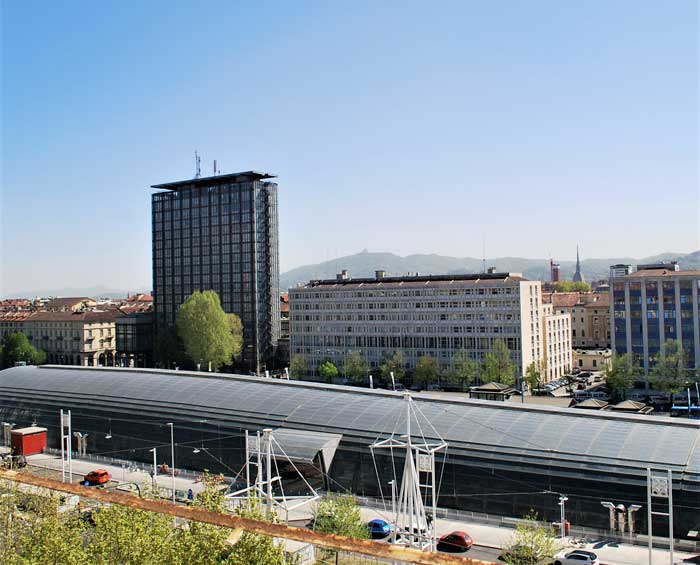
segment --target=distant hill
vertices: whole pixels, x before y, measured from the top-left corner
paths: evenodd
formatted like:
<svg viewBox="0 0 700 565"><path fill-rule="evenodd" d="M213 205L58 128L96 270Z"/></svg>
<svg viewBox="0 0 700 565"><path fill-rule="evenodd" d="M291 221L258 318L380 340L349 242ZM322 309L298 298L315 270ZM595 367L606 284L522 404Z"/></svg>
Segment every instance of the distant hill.
<svg viewBox="0 0 700 565"><path fill-rule="evenodd" d="M116 298L123 298L130 294L135 294L139 292L150 293L150 285L138 287L128 290L111 288L106 286L51 288L40 289L13 293L7 293L3 294L2 298L28 298L32 299L37 296L44 297L54 296L59 297L79 297L84 296L94 298L101 298L105 297Z"/></svg>
<svg viewBox="0 0 700 565"><path fill-rule="evenodd" d="M312 265L301 266L280 275L280 289L286 289L313 279L322 279L333 278L341 269L347 269L351 277L369 277L374 275L374 271L382 269L389 275L399 276L407 273L436 274L474 273L482 271L482 261L477 258L466 257L462 258L443 256L435 254L419 254L403 257L390 253L377 253L364 251L360 253ZM623 257L600 259L586 259L581 261L582 271L587 281L608 278L610 265L618 263L633 264L650 263L666 260L678 260L682 269L700 269L700 250L689 254L668 253L642 258ZM549 259L530 259L514 257L503 257L487 260L487 266L493 266L498 271L522 272L525 277L536 280L549 280ZM560 261L562 278L570 280L575 270L575 261Z"/></svg>

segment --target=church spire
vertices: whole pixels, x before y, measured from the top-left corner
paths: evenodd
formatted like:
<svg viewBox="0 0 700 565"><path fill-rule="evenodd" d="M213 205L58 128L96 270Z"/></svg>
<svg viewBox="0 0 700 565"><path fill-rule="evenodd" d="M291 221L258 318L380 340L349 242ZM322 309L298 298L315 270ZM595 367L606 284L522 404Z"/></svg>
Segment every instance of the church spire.
<svg viewBox="0 0 700 565"><path fill-rule="evenodd" d="M572 279L574 283L575 282L585 282L585 280L581 272L579 252L579 247L577 243L576 265L576 269Z"/></svg>

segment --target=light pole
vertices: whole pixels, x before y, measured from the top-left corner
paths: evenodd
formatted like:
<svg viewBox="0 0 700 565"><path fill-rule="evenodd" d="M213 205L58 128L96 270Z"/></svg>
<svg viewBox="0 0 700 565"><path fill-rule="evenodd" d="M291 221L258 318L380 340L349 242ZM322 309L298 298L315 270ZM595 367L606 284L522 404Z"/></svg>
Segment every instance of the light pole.
<svg viewBox="0 0 700 565"><path fill-rule="evenodd" d="M155 447L149 450L149 451L153 453L153 483L152 487L155 495L156 492L157 494L157 448Z"/></svg>
<svg viewBox="0 0 700 565"><path fill-rule="evenodd" d="M563 540L566 534L565 521L565 504L567 500L568 502L568 498L563 494L559 496L560 514L560 536Z"/></svg>
<svg viewBox="0 0 700 565"><path fill-rule="evenodd" d="M171 481L172 499L172 503L175 504L175 462L174 439L174 425L172 421L166 424L170 427L171 439Z"/></svg>

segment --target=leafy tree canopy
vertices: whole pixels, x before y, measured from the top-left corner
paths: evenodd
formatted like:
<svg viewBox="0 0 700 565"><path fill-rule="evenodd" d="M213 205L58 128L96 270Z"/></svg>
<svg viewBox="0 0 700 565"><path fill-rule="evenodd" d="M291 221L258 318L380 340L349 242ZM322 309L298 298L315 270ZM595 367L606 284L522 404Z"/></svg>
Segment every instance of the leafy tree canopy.
<svg viewBox="0 0 700 565"><path fill-rule="evenodd" d="M369 365L360 352L351 352L346 357L343 369L345 376L355 382L363 382L369 371Z"/></svg>
<svg viewBox="0 0 700 565"><path fill-rule="evenodd" d="M438 378L439 366L437 359L429 355L425 355L420 357L417 363L413 379L415 383L426 384L433 382Z"/></svg>
<svg viewBox="0 0 700 565"><path fill-rule="evenodd" d="M230 330L233 337L233 349L232 354L233 358L238 358L242 352L243 346L243 325L240 317L234 313L227 314Z"/></svg>
<svg viewBox="0 0 700 565"><path fill-rule="evenodd" d="M315 531L345 536L360 539L367 539L368 531L365 523L362 518L358 504L352 496L331 494L319 502L314 510L313 517L313 527Z"/></svg>
<svg viewBox="0 0 700 565"><path fill-rule="evenodd" d="M330 360L325 360L319 367L318 371L320 376L324 378L327 382L331 382L338 376L339 372L337 368Z"/></svg>
<svg viewBox="0 0 700 565"><path fill-rule="evenodd" d="M392 354L387 356L381 364L380 369L382 377L387 380L391 378L391 373L393 372L395 380L399 383L405 375L406 360L403 352L397 350Z"/></svg>
<svg viewBox="0 0 700 565"><path fill-rule="evenodd" d="M656 358L656 363L651 372L650 377L650 381L653 387L661 391L672 394L676 394L685 388L688 384L691 376L686 369L686 355L678 341L674 339L669 339L663 345L660 352Z"/></svg>
<svg viewBox="0 0 700 565"><path fill-rule="evenodd" d="M308 372L306 359L301 355L297 354L292 357L290 364L290 369L291 377L297 379L307 376Z"/></svg>
<svg viewBox="0 0 700 565"><path fill-rule="evenodd" d="M630 354L614 355L610 366L606 369L605 376L607 387L616 394L620 396L625 396L626 391L632 388L635 378L639 373L639 369L633 358Z"/></svg>
<svg viewBox="0 0 700 565"><path fill-rule="evenodd" d="M479 381L481 374L481 366L479 362L471 358L468 351L460 349L453 356L450 370L448 373L448 380L462 384L463 388Z"/></svg>
<svg viewBox="0 0 700 565"><path fill-rule="evenodd" d="M534 361L527 367L524 379L527 384L530 391L536 390L541 388L542 384L542 380L543 364Z"/></svg>
<svg viewBox="0 0 700 565"><path fill-rule="evenodd" d="M14 366L18 362L23 362L38 365L46 362L46 353L33 347L24 333L8 333L3 339L0 351L0 356L3 368Z"/></svg>
<svg viewBox="0 0 700 565"><path fill-rule="evenodd" d="M503 340L498 339L494 341L492 351L488 352L484 358L483 375L485 381L492 382L496 382L511 385L515 383L515 366L511 359L511 353L506 344Z"/></svg>
<svg viewBox="0 0 700 565"><path fill-rule="evenodd" d="M234 352L235 342L231 322L221 306L217 293L211 289L203 292L196 291L179 307L176 318L177 333L181 339L188 357L195 363L210 364L214 370L231 363Z"/></svg>
<svg viewBox="0 0 700 565"><path fill-rule="evenodd" d="M537 514L531 511L517 526L516 530L508 544L504 546L503 556L506 563L513 565L534 565L542 563L548 563L556 554L559 549L553 528L537 521Z"/></svg>
<svg viewBox="0 0 700 565"><path fill-rule="evenodd" d="M553 288L554 292L587 292L591 291L591 284L584 282L561 281L554 283Z"/></svg>

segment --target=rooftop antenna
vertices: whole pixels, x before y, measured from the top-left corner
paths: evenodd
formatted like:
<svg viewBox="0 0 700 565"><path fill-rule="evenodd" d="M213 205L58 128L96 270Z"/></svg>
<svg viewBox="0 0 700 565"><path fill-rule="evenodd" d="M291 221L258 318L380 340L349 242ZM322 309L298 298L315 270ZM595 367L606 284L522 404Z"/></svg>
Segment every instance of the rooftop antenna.
<svg viewBox="0 0 700 565"><path fill-rule="evenodd" d="M218 173L217 165L217 161L216 158L213 162L213 169L214 175L215 177Z"/></svg>
<svg viewBox="0 0 700 565"><path fill-rule="evenodd" d="M482 273L486 273L486 266L485 247L485 236L482 236Z"/></svg>
<svg viewBox="0 0 700 565"><path fill-rule="evenodd" d="M195 179L197 179L201 178L201 158L198 154L197 150L195 150L195 156L196 168Z"/></svg>

